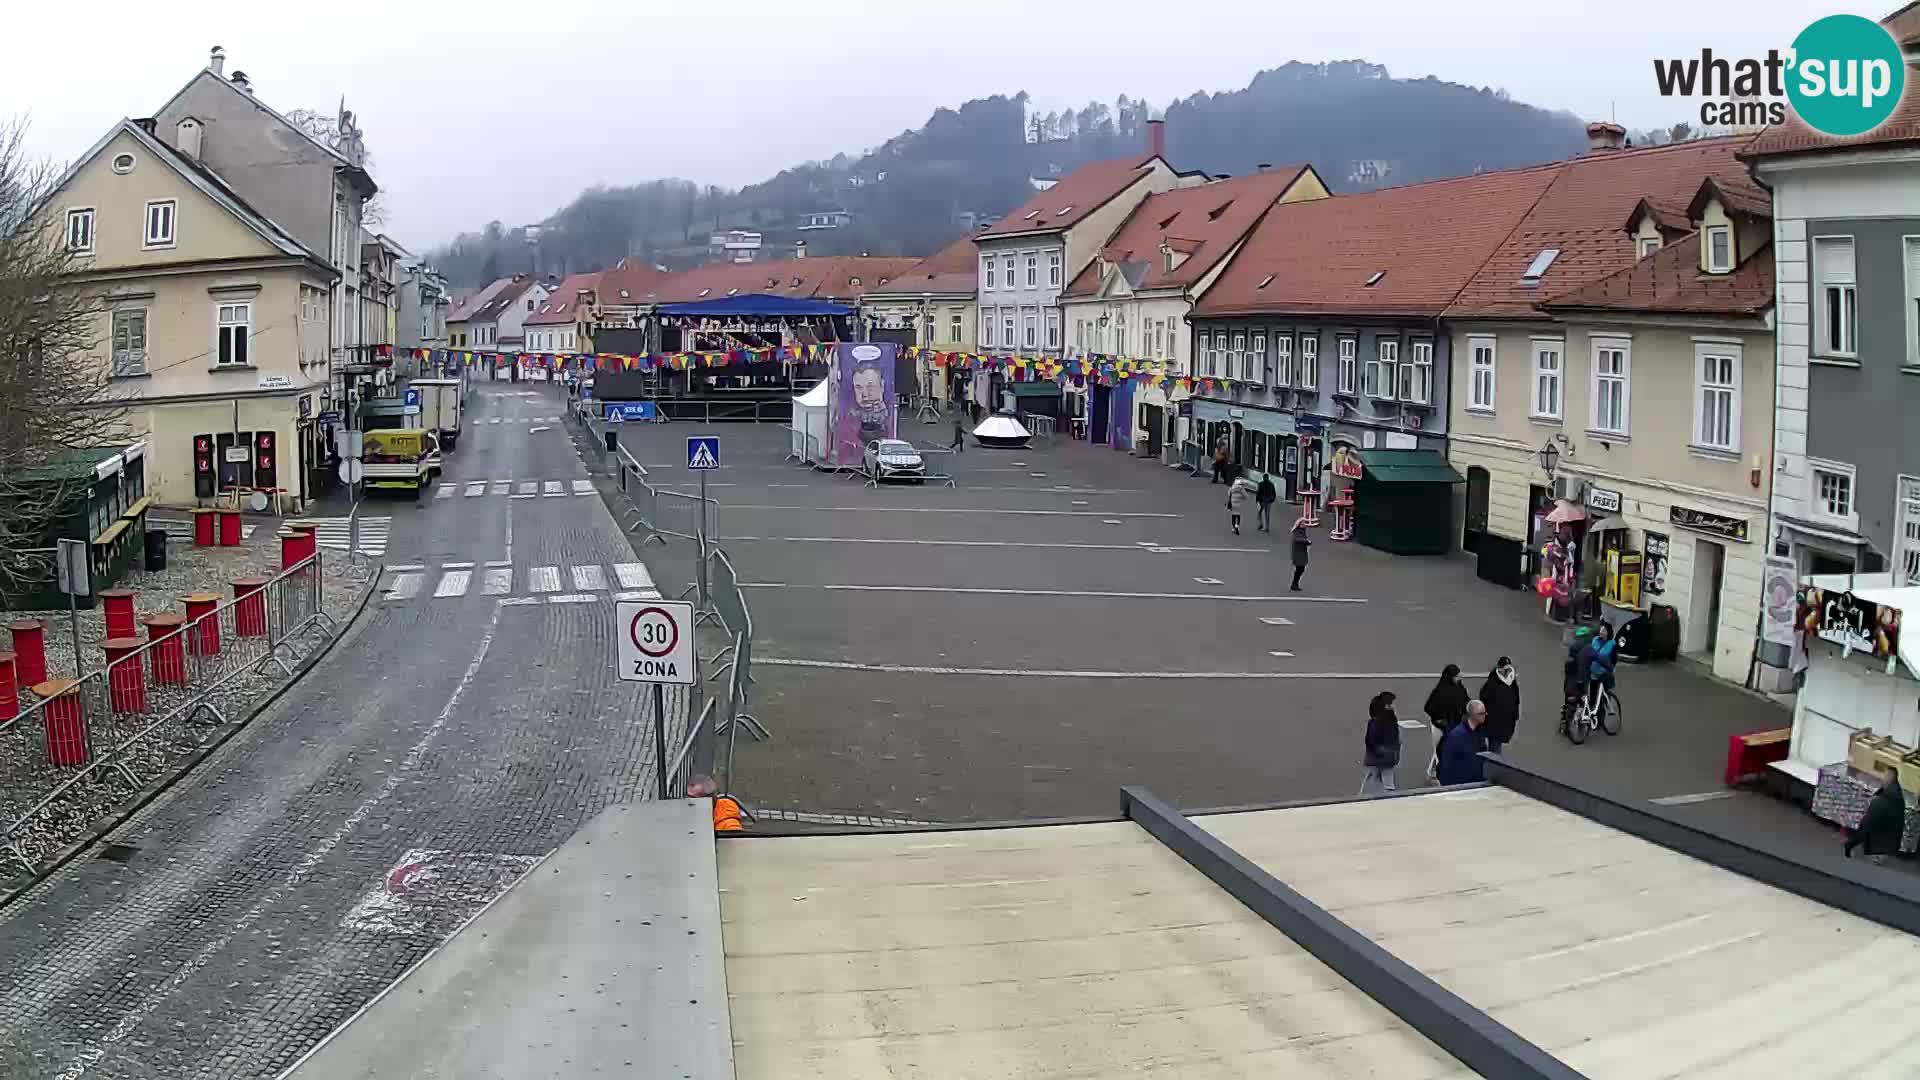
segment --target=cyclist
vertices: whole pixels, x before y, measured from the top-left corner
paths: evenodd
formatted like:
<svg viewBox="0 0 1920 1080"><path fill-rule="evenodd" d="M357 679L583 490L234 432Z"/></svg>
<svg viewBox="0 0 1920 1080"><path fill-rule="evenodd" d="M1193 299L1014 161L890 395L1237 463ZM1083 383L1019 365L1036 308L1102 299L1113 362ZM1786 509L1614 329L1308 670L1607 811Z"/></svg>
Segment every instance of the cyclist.
<svg viewBox="0 0 1920 1080"><path fill-rule="evenodd" d="M1588 653L1588 682L1612 695L1617 703L1618 699L1616 687L1615 671L1618 655L1618 642L1611 627L1602 620L1596 628L1594 639ZM1595 703L1598 708L1599 700L1596 691Z"/></svg>

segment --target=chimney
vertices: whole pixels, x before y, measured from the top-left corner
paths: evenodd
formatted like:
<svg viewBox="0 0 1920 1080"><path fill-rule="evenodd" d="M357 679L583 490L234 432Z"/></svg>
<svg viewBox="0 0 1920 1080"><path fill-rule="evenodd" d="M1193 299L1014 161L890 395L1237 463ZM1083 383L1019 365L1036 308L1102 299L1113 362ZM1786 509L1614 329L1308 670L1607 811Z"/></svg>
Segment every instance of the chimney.
<svg viewBox="0 0 1920 1080"><path fill-rule="evenodd" d="M1165 158L1165 119L1151 119L1146 122L1149 155Z"/></svg>
<svg viewBox="0 0 1920 1080"><path fill-rule="evenodd" d="M221 46L215 45L211 50L208 68L214 75L224 77L225 51Z"/></svg>
<svg viewBox="0 0 1920 1080"><path fill-rule="evenodd" d="M804 239L796 241L794 253L794 258L798 259L806 257L806 241Z"/></svg>
<svg viewBox="0 0 1920 1080"><path fill-rule="evenodd" d="M251 95L252 89L249 77L242 71L236 70L229 79L241 92Z"/></svg>
<svg viewBox="0 0 1920 1080"><path fill-rule="evenodd" d="M1261 173L1268 172L1273 167L1271 163L1257 163L1257 171Z"/></svg>
<svg viewBox="0 0 1920 1080"><path fill-rule="evenodd" d="M1621 149L1625 146L1626 132L1624 127L1615 123L1604 121L1595 121L1587 125L1586 129L1589 140L1590 152Z"/></svg>
<svg viewBox="0 0 1920 1080"><path fill-rule="evenodd" d="M181 154L194 161L199 162L201 156L203 128L199 121L192 117L184 117L177 123L175 147Z"/></svg>

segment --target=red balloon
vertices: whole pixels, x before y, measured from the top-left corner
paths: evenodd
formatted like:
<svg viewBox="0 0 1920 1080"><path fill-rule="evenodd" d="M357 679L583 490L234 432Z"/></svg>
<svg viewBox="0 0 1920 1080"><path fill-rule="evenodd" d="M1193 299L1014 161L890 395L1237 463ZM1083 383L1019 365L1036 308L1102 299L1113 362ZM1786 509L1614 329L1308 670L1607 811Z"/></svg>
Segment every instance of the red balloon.
<svg viewBox="0 0 1920 1080"><path fill-rule="evenodd" d="M1551 580L1546 577L1540 577L1536 583L1536 591L1539 595L1544 597L1550 595L1553 591L1554 586Z"/></svg>

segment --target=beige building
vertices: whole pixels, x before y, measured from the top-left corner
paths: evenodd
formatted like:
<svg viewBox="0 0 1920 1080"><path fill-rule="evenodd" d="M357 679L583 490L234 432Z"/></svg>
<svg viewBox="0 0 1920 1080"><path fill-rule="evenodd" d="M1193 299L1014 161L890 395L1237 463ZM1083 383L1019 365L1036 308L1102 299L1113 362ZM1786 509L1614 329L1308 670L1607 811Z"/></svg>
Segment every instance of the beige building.
<svg viewBox="0 0 1920 1080"><path fill-rule="evenodd" d="M1773 262L1765 196L1749 185L1720 184L1709 178L1688 206L1642 202L1624 228L1641 257L1624 269L1538 303L1543 319L1518 326L1469 323L1454 330L1450 459L1467 476L1466 543L1522 542L1536 554L1553 530L1542 518L1557 506L1578 508L1582 559L1616 613L1666 604L1679 617L1679 648L1731 682L1747 679L1757 628L1771 454ZM1551 478L1542 466L1545 447L1555 467Z"/></svg>
<svg viewBox="0 0 1920 1080"><path fill-rule="evenodd" d="M892 341L944 353L974 353L976 344L978 261L973 237L964 235L885 285L867 292L861 300L861 317L871 340ZM948 376L929 356L922 356L917 369L925 394L944 402L951 388Z"/></svg>
<svg viewBox="0 0 1920 1080"><path fill-rule="evenodd" d="M265 490L287 509L310 497L306 467L321 459L310 419L326 407L331 293L337 276L325 260L253 208L193 154L200 136L183 121L177 151L140 122L122 121L79 160L54 188L41 213L59 218L65 242L79 257L78 285L100 296L97 357L129 404L129 425L148 443L148 490L161 504L190 505L226 490Z"/></svg>

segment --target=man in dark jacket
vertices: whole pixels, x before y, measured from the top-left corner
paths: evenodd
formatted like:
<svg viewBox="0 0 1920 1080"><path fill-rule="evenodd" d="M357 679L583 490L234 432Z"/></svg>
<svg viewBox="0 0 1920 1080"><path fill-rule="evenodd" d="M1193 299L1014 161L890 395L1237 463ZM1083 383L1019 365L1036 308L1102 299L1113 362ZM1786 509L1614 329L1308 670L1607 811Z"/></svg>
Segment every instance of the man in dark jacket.
<svg viewBox="0 0 1920 1080"><path fill-rule="evenodd" d="M1369 717L1363 742L1363 762L1365 772L1359 794L1363 796L1392 792L1396 789L1395 772L1401 751L1401 739L1398 720L1393 708L1396 697L1393 693L1382 691L1369 703Z"/></svg>
<svg viewBox="0 0 1920 1080"><path fill-rule="evenodd" d="M1301 591L1301 579L1309 563L1309 550L1312 542L1307 527L1306 519L1303 515L1293 525L1291 533L1291 561L1293 569L1290 591Z"/></svg>
<svg viewBox="0 0 1920 1080"><path fill-rule="evenodd" d="M1888 857L1897 854L1905 827L1906 806L1903 791L1896 776L1889 776L1870 802L1858 826L1848 832L1843 852L1846 857L1851 858L1855 847L1860 847L1875 864L1884 864Z"/></svg>
<svg viewBox="0 0 1920 1080"><path fill-rule="evenodd" d="M1259 531L1271 531L1272 508L1277 498L1277 490L1269 473L1264 473L1256 491L1257 519Z"/></svg>
<svg viewBox="0 0 1920 1080"><path fill-rule="evenodd" d="M1509 657L1502 656L1497 661L1480 689L1479 698L1488 711L1485 733L1489 750L1498 753L1513 738L1520 710L1520 690L1517 680L1517 674Z"/></svg>
<svg viewBox="0 0 1920 1080"><path fill-rule="evenodd" d="M959 452L964 452L964 428L962 418L957 408L953 420L953 431L949 449Z"/></svg>
<svg viewBox="0 0 1920 1080"><path fill-rule="evenodd" d="M1485 705L1477 700L1468 702L1465 721L1454 725L1441 740L1438 751L1437 780L1442 785L1473 783L1484 780L1482 759L1477 755L1487 748L1484 732L1487 712Z"/></svg>

